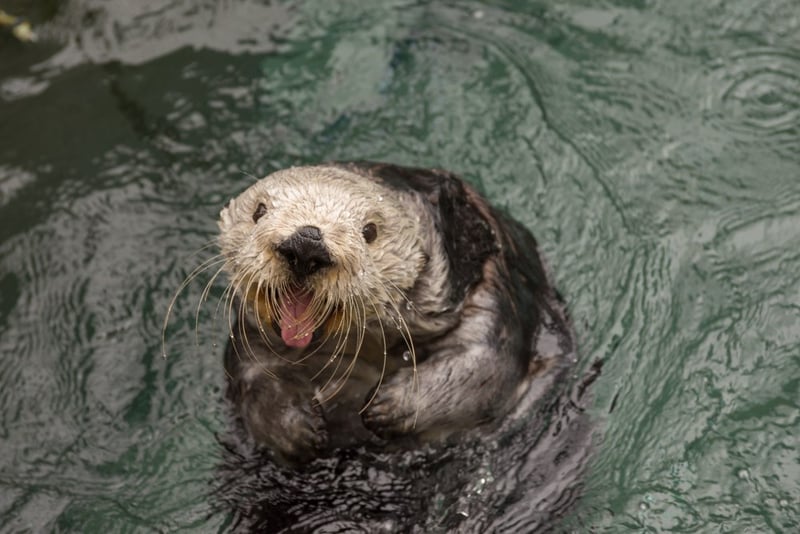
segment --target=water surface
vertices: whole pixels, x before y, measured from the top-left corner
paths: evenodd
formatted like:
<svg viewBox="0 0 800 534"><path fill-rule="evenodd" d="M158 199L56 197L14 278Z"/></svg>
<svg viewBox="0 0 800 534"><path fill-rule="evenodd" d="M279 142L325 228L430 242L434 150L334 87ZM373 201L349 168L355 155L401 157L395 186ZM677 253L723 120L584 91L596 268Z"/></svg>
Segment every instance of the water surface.
<svg viewBox="0 0 800 534"><path fill-rule="evenodd" d="M607 361L591 407L597 446L581 503L560 528L606 532L796 532L800 526L800 37L800 14L794 1L671 2L665 1L553 2L196 2L97 0L80 2L5 2L4 9L30 17L40 41L26 45L0 33L0 444L0 523L5 531L214 531L228 524L207 498L221 453L216 435L226 429L220 347L226 332L214 315L215 299L199 310L199 340L195 340L195 311L204 284L193 284L180 296L168 334L166 361L161 356L161 323L170 298L196 265L212 254L218 209L256 177L292 164L359 158L448 168L462 175L534 232L576 319L582 370L596 357Z"/></svg>

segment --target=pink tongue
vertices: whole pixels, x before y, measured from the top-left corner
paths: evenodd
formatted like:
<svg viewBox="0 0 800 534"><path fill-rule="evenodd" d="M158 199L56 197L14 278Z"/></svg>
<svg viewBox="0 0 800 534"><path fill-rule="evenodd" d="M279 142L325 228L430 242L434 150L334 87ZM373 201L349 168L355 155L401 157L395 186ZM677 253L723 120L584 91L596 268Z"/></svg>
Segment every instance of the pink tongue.
<svg viewBox="0 0 800 534"><path fill-rule="evenodd" d="M312 293L303 289L292 289L286 296L286 298L281 307L280 320L279 325L282 339L288 347L299 348L304 348L308 346L312 340L313 328L313 323L310 318L304 316L312 298Z"/></svg>

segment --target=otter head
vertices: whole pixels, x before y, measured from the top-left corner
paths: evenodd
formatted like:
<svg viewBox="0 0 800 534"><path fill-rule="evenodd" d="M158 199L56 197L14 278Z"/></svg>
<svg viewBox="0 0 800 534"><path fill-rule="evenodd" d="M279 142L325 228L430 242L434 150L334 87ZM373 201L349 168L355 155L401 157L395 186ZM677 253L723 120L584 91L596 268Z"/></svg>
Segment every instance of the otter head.
<svg viewBox="0 0 800 534"><path fill-rule="evenodd" d="M306 348L320 328L327 333L357 334L375 320L384 322L387 314L397 316L406 292L413 287L428 258L420 227L423 223L413 212L413 197L342 169L330 167L300 167L280 171L263 178L227 204L220 214L220 245L233 289L254 313L259 324L276 327L287 348Z"/></svg>

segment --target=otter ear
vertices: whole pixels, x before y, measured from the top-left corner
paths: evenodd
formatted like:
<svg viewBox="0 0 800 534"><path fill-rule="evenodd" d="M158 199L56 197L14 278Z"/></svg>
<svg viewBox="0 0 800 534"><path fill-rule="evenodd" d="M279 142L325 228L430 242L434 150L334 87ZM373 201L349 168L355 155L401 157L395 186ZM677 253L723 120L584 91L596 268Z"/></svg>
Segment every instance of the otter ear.
<svg viewBox="0 0 800 534"><path fill-rule="evenodd" d="M236 204L234 199L229 199L224 205L220 211L218 223L218 227L221 229L232 226L233 222L231 215L232 210L235 209Z"/></svg>
<svg viewBox="0 0 800 534"><path fill-rule="evenodd" d="M453 289L452 300L459 303L470 288L482 278L482 268L487 259L499 250L498 243L486 215L492 210L479 195L454 174L443 170L402 167L390 164L366 162L336 163L340 167L380 182L394 189L414 192L422 197L430 206L433 212L437 231L441 234L447 257Z"/></svg>

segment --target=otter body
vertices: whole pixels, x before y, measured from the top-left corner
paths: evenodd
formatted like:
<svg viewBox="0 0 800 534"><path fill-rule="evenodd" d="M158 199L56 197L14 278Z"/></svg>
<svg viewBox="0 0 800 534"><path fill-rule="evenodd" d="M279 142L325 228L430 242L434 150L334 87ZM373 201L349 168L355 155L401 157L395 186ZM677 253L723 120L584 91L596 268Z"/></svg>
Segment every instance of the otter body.
<svg viewBox="0 0 800 534"><path fill-rule="evenodd" d="M307 461L336 448L368 444L389 448L410 443L434 442L512 417L539 381L547 384L573 361L573 335L561 299L549 283L533 237L524 227L491 207L476 191L450 172L359 162L291 168L268 175L228 203L221 213L219 242L230 279L231 340L224 357L230 396L249 435L281 460Z"/></svg>

